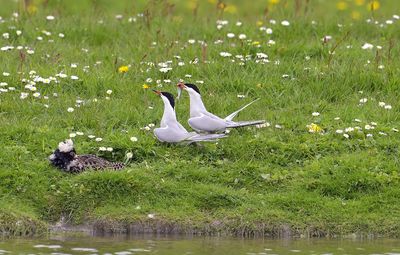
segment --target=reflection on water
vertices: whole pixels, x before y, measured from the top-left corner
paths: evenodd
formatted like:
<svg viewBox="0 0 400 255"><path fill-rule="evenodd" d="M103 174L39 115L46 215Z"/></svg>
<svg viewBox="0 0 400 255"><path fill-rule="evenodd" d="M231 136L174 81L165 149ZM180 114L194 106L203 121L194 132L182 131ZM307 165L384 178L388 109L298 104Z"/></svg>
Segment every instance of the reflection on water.
<svg viewBox="0 0 400 255"><path fill-rule="evenodd" d="M206 254L215 255L222 255L226 254L233 255L237 254L250 255L270 255L274 254L285 255L289 254L342 255L349 254L362 255L400 255L400 240L379 239L375 240L354 240L302 239L298 240L282 239L277 240L265 239L242 239L211 237L193 237L171 236L166 237L152 236L135 236L131 237L123 236L106 237L70 236L52 237L45 239L0 239L0 255L17 254L48 254L55 255L78 254L105 254L109 255L150 254L175 255L202 255Z"/></svg>

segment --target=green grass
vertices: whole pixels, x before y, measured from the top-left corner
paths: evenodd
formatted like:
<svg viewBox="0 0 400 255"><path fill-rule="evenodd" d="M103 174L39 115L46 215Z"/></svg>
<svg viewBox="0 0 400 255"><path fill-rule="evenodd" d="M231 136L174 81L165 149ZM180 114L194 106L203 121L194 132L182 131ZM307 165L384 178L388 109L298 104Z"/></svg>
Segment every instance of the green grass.
<svg viewBox="0 0 400 255"><path fill-rule="evenodd" d="M196 15L191 8L193 1L120 1L114 4L103 1L68 1L69 5L53 1L33 1L37 13L27 14L19 4L10 1L1 8L0 34L9 33L9 39L0 37L0 46L26 46L36 51L31 55L23 50L0 51L0 82L7 82L2 88L15 87L15 91L0 92L0 233L16 235L35 234L64 217L69 224L91 223L103 231L125 232L146 227L174 232L249 235L292 235L327 236L353 234L371 234L400 237L399 134L391 129L400 129L398 85L400 81L398 34L399 21L391 17L400 6L396 1L381 1L381 8L371 13L365 6L358 6L348 0L348 10L338 11L334 1L311 1L305 13L304 4L296 16L291 1L282 1L264 16L265 1L257 1L251 5L244 5L242 1L228 1L228 6L236 5L236 13L222 13L208 1L200 1ZM151 123L159 124L163 108L162 102L151 91L141 88L144 83L154 88L161 79L162 90L175 92L178 79L199 84L207 109L221 116L225 116L256 97L262 99L239 115L240 120L266 119L270 127L232 130L229 137L214 144L205 144L201 147L165 145L157 142L152 132L141 129ZM89 172L78 175L65 174L49 166L47 158L60 142L79 130L85 134L74 138L78 153L94 153L114 161L124 161L126 152L134 153L129 166L121 172ZM33 70L40 76L46 78L61 72L78 76L79 80L57 78L60 83L36 84L40 97L36 99L21 80L32 80L28 73ZM177 115L182 124L187 125L189 96L185 95L177 103ZM306 126L314 122L324 129L324 134L309 133ZM172 60L172 71L161 73L157 64ZM348 139L335 131L358 126L363 130L350 132ZM269 64L256 63L255 53L268 54ZM382 50L364 50L360 47L366 42L382 46ZM230 23L219 30L215 27L217 19L226 19ZM253 56L242 66L235 55ZM123 75L117 72L118 66L130 65L129 71ZM261 24L274 30L270 36L259 29ZM351 20L352 11L360 12L361 20ZM374 130L364 129L371 121L378 123ZM329 34L333 39L324 45L320 39ZM206 55L197 39L208 43ZM389 111L379 106L379 101L393 106ZM99 152L101 146L114 148L113 152ZM279 22L285 19L290 20L290 26L284 28ZM20 9L19 18L13 21L11 13ZM229 58L220 57L220 52L230 52L233 56ZM87 138L91 134L104 139L100 142ZM244 33L249 41L240 41L238 35ZM20 92L29 92L27 99L20 99ZM57 19L47 22L46 16L52 14ZM229 32L235 33L236 39L226 38ZM85 101L80 107L75 106L77 99ZM176 5L168 12L167 2ZM392 19L395 24L385 25L387 19ZM278 20L276 25L269 24L269 19ZM276 41L275 45L267 45L269 39ZM358 103L363 97L369 100L363 104ZM74 113L67 112L67 107L74 107ZM129 17L135 17L137 22L128 22ZM118 14L124 15L120 21L114 17ZM130 140L131 136L138 137L137 143ZM319 112L321 116L313 117L312 112ZM16 30L22 30L22 35L16 36ZM197 40L194 44L187 43L189 39ZM138 17L137 13L146 13L145 17ZM197 57L199 64L190 64ZM242 26L234 25L240 19ZM328 54L334 48L335 55Z"/></svg>

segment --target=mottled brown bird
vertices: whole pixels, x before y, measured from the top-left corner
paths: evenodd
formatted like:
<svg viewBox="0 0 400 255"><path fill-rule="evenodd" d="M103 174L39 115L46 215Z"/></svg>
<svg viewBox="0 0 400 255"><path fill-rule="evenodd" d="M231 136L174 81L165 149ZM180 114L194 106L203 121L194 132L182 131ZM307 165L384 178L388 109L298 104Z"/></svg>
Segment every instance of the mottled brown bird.
<svg viewBox="0 0 400 255"><path fill-rule="evenodd" d="M60 142L57 149L48 157L52 165L66 172L73 173L79 173L89 169L98 170L107 170L105 169L114 170L119 170L125 167L124 163L116 162L111 162L97 156L89 154L85 155L77 155L73 145L73 140L69 139L64 142Z"/></svg>

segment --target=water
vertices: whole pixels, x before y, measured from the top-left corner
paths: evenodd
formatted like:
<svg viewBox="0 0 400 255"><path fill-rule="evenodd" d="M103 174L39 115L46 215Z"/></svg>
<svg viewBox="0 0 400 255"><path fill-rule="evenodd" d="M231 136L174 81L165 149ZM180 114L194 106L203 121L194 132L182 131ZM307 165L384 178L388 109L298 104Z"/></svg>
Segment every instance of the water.
<svg viewBox="0 0 400 255"><path fill-rule="evenodd" d="M80 236L70 237L53 237L46 239L0 239L0 255L17 254L48 254L55 255L78 254L82 255L87 254L129 255L133 254L188 255L203 255L207 254L214 255L234 255L238 254L249 255L269 255L274 254L285 255L289 254L298 255L304 254L333 255L343 255L347 254L362 255L376 255L380 254L389 255L400 255L400 240L381 239L360 241L361 240L339 240L317 239L306 240L302 239L298 240L294 240L246 239L225 238L211 237L181 237L177 236L169 237L140 236L128 237L84 237Z"/></svg>

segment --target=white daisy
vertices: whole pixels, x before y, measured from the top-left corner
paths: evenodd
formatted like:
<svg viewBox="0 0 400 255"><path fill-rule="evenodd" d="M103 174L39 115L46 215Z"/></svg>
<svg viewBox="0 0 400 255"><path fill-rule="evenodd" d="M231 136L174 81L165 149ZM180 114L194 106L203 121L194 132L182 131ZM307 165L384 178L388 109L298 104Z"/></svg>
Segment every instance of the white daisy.
<svg viewBox="0 0 400 255"><path fill-rule="evenodd" d="M374 46L372 44L368 43L364 43L364 44L361 48L366 50L367 49L373 49Z"/></svg>
<svg viewBox="0 0 400 255"><path fill-rule="evenodd" d="M233 55L231 53L225 52L220 52L220 56L225 57L230 57Z"/></svg>

